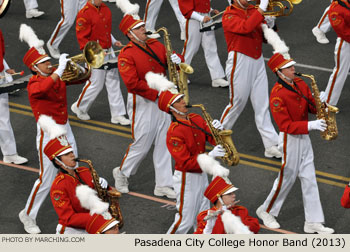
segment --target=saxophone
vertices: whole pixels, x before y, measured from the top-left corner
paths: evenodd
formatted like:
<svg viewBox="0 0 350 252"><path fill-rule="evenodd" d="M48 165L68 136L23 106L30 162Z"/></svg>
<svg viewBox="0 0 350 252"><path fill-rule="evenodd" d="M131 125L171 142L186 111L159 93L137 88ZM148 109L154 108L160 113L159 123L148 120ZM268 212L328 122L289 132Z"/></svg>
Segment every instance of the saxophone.
<svg viewBox="0 0 350 252"><path fill-rule="evenodd" d="M109 211L113 218L114 218L119 221L118 226L120 228L122 228L123 224L123 219L119 203L119 198L121 197L121 193L115 189L111 190L109 190L102 188L99 182L99 177L97 173L92 164L91 160L80 159L76 159L76 161L81 162L87 163L89 167L93 181L96 190L99 198L103 201L109 203Z"/></svg>
<svg viewBox="0 0 350 252"><path fill-rule="evenodd" d="M203 105L204 104L194 104L196 105L191 105L187 107L198 107L202 109L203 116L208 125L213 137L215 140L216 144L218 144L222 145L225 150L226 154L222 158L225 164L229 165L230 166L234 166L238 164L240 160L240 158L231 138L232 130L220 130L213 127L212 124L213 119L212 118L206 110Z"/></svg>
<svg viewBox="0 0 350 252"><path fill-rule="evenodd" d="M158 33L161 31L164 33L164 42L166 50L167 64L168 64L169 80L172 82L176 85L179 92L179 93L184 94L184 100L186 104L189 104L189 93L188 89L187 76L188 74L192 74L194 72L193 68L189 65L185 63L180 63L179 66L180 69L178 73L177 66L177 64L176 64L171 61L171 56L173 53L173 51L168 31L165 27L161 27L155 32Z"/></svg>
<svg viewBox="0 0 350 252"><path fill-rule="evenodd" d="M338 135L338 131L337 126L335 115L338 110L338 108L334 106L327 104L328 112L326 109L325 103L321 102L320 97L320 93L315 79L313 75L302 74L300 73L296 73L296 75L305 77L310 79L311 81L311 86L313 93L314 98L315 100L315 104L317 112L316 117L317 115L317 119L322 119L326 121L327 127L325 131L321 133L321 137L326 140L331 140L335 139Z"/></svg>

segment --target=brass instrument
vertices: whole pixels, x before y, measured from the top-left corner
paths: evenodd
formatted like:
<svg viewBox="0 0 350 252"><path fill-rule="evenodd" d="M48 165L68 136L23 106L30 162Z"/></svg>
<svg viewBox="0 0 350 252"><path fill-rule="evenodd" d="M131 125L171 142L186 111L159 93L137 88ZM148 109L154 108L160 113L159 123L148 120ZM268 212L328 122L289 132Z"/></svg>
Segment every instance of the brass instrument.
<svg viewBox="0 0 350 252"><path fill-rule="evenodd" d="M269 3L267 9L264 13L265 16L276 16L274 17L283 16L287 16L291 14L293 10L294 5L298 4L302 2L302 0L269 0ZM256 2L257 6L256 4L257 8L260 2L260 0L257 0Z"/></svg>
<svg viewBox="0 0 350 252"><path fill-rule="evenodd" d="M198 107L202 109L203 116L208 125L213 136L213 137L218 145L220 144L225 150L226 154L222 158L224 162L225 163L230 166L234 166L238 164L240 159L239 155L233 143L231 136L232 134L232 130L219 130L213 127L212 122L213 120L202 104L194 104L196 105L191 105L187 107Z"/></svg>
<svg viewBox="0 0 350 252"><path fill-rule="evenodd" d="M123 224L123 219L119 203L119 198L121 197L121 193L115 189L111 190L103 189L100 184L99 181L99 177L96 171L93 167L91 160L80 159L76 159L76 161L81 162L87 163L89 167L93 181L96 190L99 198L103 201L109 203L109 211L112 216L113 217L117 220L119 221L118 226L120 228L122 228Z"/></svg>
<svg viewBox="0 0 350 252"><path fill-rule="evenodd" d="M61 78L62 81L69 82L85 79L89 77L91 71L91 67L94 68L98 68L103 65L104 57L104 52L101 46L97 42L93 41L89 41L85 46L82 54L79 54L70 58L72 61L68 62L66 67ZM87 71L84 66L80 66L80 64L84 64L87 63Z"/></svg>
<svg viewBox="0 0 350 252"><path fill-rule="evenodd" d="M313 75L302 74L300 73L294 73L298 76L302 76L310 79L311 81L311 86L313 94L315 100L315 104L317 112L317 119L323 119L326 121L327 125L327 129L323 132L321 132L321 137L326 140L331 140L335 139L338 135L338 131L336 121L335 115L338 111L339 109L337 107L327 104L328 112L326 109L325 103L321 102L320 97L320 93L315 79Z"/></svg>
<svg viewBox="0 0 350 252"><path fill-rule="evenodd" d="M161 31L164 33L164 44L165 44L167 60L169 76L169 80L175 84L177 86L179 93L184 94L184 100L187 105L189 104L189 93L188 89L187 76L188 74L192 74L194 72L193 68L189 65L185 63L180 63L179 66L180 69L178 73L176 64L172 62L170 57L173 53L171 43L167 29L165 27L161 27L155 32L158 33Z"/></svg>

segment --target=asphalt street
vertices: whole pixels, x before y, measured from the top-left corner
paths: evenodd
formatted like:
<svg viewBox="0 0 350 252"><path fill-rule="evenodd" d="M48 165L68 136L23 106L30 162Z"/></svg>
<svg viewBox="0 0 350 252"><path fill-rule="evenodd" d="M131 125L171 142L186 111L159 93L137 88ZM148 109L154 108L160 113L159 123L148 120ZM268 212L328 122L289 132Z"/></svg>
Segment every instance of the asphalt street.
<svg viewBox="0 0 350 252"><path fill-rule="evenodd" d="M26 90L24 89L10 96L11 123L15 134L19 154L28 158L30 162L22 166L10 166L0 163L0 205L0 234L18 234L25 233L22 223L18 220L18 214L24 207L28 196L36 178L39 165L35 143L36 133L36 124L30 108ZM350 149L350 110L347 106L350 96L349 77L345 85L338 105L340 112L337 116L339 135L336 140L329 142L322 140L318 132L312 132L310 136L313 144L319 189L327 226L334 228L337 233L350 233L349 225L350 211L342 208L339 204L343 189L350 179L350 171L348 166ZM80 158L91 159L99 175L107 179L110 184L115 185L111 170L120 164L126 150L131 141L130 128L110 124L110 113L105 89L101 92L89 112L91 121L82 121L76 118L70 110L70 106L77 98L83 86L75 85L67 89L69 114L73 132L77 142ZM239 190L236 195L252 216L256 216L255 211L266 198L278 173L281 160L265 158L263 145L254 121L254 113L249 102L233 128L233 139L237 149L241 155L241 161L238 166L230 168L230 179ZM333 30L326 34L331 43L324 45L317 43L311 31L318 21L330 0L304 0L301 4L294 6L294 12L289 16L276 19L280 36L290 48L290 54L297 63L296 70L305 73L314 75L320 90L324 90L334 64L334 50L336 35ZM154 185L154 173L151 150L144 160L137 173L129 179L130 194L124 194L120 201L125 223L122 231L131 234L161 234L166 232L172 223L175 215L174 201L153 195ZM45 15L36 19L26 19L23 1L17 0L12 3L7 15L0 20L0 27L4 35L6 50L5 58L8 64L17 71L25 70L25 75L31 74L21 60L28 49L28 45L18 40L20 24L25 23L34 29L38 37L46 42L49 38L60 17L59 0L38 0L40 10L45 11ZM212 88L209 73L205 63L202 48L191 62L195 72L188 78L192 81L189 87L191 104L202 103L214 119L220 117L223 110L229 101L228 88ZM300 183L297 179L277 219L281 225L281 230L269 230L263 227L260 233L275 233L286 232L303 233L304 214ZM180 39L180 29L169 2L164 0L157 22L157 27L168 27L173 48L180 53L184 43ZM39 211L37 222L43 233L51 234L56 232L57 216L48 197ZM80 53L73 26L60 46L60 50L73 56ZM123 14L113 3L107 3L113 13L113 35L125 45L128 40L120 33L118 26ZM224 68L227 57L226 44L222 29L217 29L216 34L219 56ZM221 11L228 5L226 0L212 0L212 7ZM263 45L264 58L272 57L272 49L270 45ZM277 78L267 69L270 91ZM144 17L145 0L133 0L140 4L140 16ZM121 86L125 101L128 94L123 82Z"/></svg>

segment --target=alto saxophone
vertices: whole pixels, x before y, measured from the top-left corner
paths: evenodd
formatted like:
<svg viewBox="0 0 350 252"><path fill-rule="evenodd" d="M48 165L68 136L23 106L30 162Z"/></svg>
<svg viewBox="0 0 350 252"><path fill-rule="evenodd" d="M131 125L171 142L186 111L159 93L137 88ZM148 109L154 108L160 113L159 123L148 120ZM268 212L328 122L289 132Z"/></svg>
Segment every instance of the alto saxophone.
<svg viewBox="0 0 350 252"><path fill-rule="evenodd" d="M177 66L177 65L171 61L171 56L173 53L173 51L168 31L165 27L161 27L155 32L158 33L161 31L164 33L164 44L166 49L166 53L168 68L169 78L171 82L172 82L177 86L179 93L184 94L184 100L186 104L189 104L189 95L187 77L188 74L192 74L194 72L193 68L189 65L185 63L180 63L179 66L180 69L178 73Z"/></svg>
<svg viewBox="0 0 350 252"><path fill-rule="evenodd" d="M327 104L328 112L326 109L325 103L321 102L320 97L320 93L315 79L313 75L302 74L300 73L296 73L296 75L305 77L310 79L311 81L311 86L313 94L315 100L315 104L317 113L316 115L317 119L322 119L326 121L327 127L325 131L321 133L321 137L326 140L331 140L335 139L338 135L338 131L337 126L335 115L338 111L339 110L337 107Z"/></svg>
<svg viewBox="0 0 350 252"><path fill-rule="evenodd" d="M102 188L99 182L99 177L97 173L92 164L91 160L79 159L75 159L79 162L83 162L88 164L93 181L96 190L99 198L103 201L109 203L109 211L113 218L114 218L119 221L118 226L121 229L124 223L119 203L119 198L121 197L121 193L115 189L111 190L109 190Z"/></svg>
<svg viewBox="0 0 350 252"><path fill-rule="evenodd" d="M204 104L194 104L196 105L191 105L187 107L198 107L202 109L203 116L208 125L209 128L217 145L222 145L226 152L222 159L226 164L230 166L234 166L238 164L240 160L240 158L231 138L232 130L220 130L213 127L212 124L213 119L212 118L206 110L203 105Z"/></svg>

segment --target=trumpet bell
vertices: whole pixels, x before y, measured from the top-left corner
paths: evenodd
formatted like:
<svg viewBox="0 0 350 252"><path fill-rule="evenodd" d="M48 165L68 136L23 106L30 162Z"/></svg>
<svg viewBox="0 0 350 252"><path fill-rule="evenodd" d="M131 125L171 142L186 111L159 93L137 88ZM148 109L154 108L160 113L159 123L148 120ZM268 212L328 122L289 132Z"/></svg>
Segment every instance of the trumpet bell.
<svg viewBox="0 0 350 252"><path fill-rule="evenodd" d="M93 68L97 68L101 67L104 61L104 54L105 54L103 49L97 42L93 41L89 41L85 46L84 48L84 52L83 53L87 63L88 64Z"/></svg>

